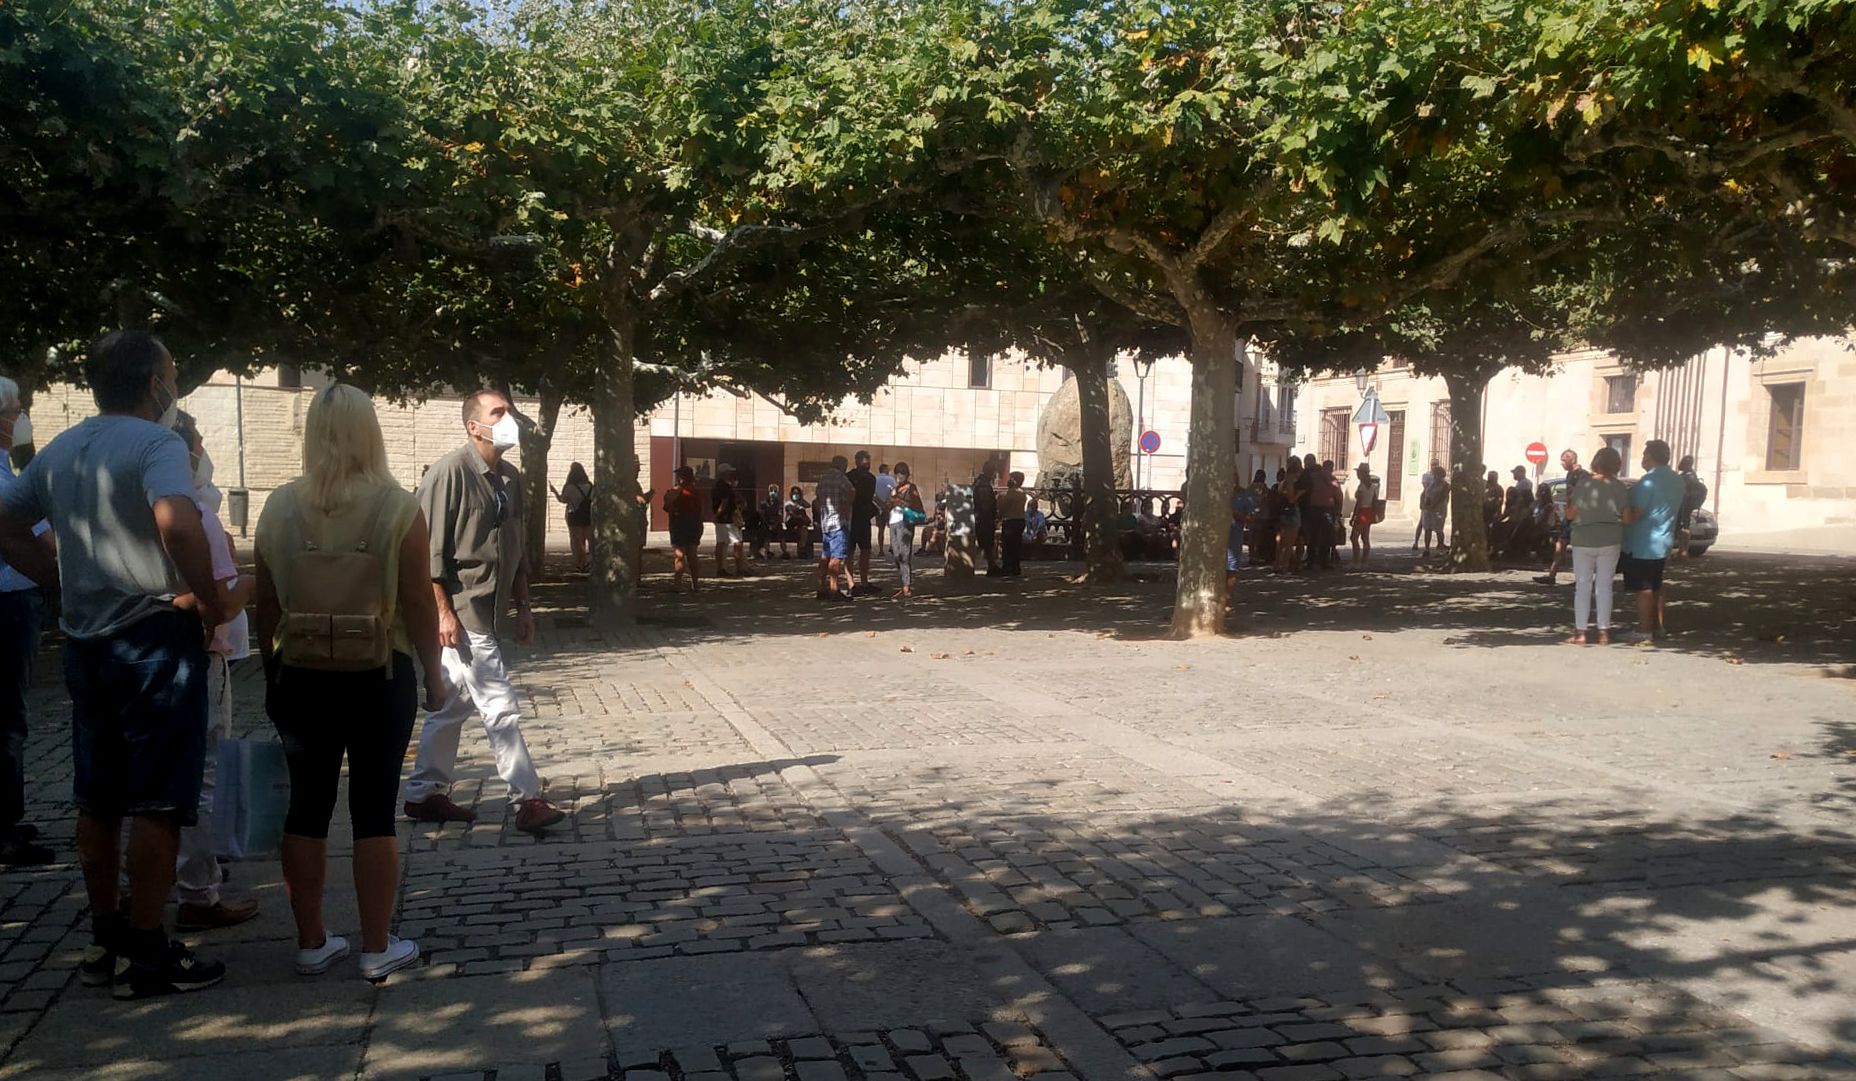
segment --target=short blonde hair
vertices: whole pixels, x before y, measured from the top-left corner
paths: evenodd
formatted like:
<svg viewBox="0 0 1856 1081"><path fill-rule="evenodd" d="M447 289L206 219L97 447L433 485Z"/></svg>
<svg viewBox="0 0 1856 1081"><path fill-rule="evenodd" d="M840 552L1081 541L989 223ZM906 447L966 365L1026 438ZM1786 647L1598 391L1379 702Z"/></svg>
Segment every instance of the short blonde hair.
<svg viewBox="0 0 1856 1081"><path fill-rule="evenodd" d="M324 513L335 513L362 494L385 487L400 487L388 468L382 433L371 398L355 387L337 383L314 394L306 417L303 452L303 490L309 504Z"/></svg>

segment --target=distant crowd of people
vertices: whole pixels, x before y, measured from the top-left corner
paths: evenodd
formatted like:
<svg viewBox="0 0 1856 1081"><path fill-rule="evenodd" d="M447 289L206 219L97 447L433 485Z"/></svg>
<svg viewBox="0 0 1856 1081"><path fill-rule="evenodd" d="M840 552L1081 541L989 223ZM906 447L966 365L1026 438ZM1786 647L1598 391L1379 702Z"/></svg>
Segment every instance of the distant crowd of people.
<svg viewBox="0 0 1856 1081"><path fill-rule="evenodd" d="M1352 566L1366 566L1372 553L1372 528L1385 517L1385 504L1380 495L1380 481L1363 462L1354 470L1355 484L1350 494L1332 462L1309 454L1299 458L1292 456L1273 476L1259 468L1247 484L1238 481L1231 500L1231 524L1227 540L1226 571L1233 583L1242 566L1265 567L1279 574L1336 570L1342 566L1341 546L1349 546Z"/></svg>
<svg viewBox="0 0 1856 1081"><path fill-rule="evenodd" d="M99 413L57 436L0 488L0 565L7 673L0 807L5 863L47 862L55 857L23 819L24 688L49 587L60 587L66 685L71 696L76 842L91 914L91 942L78 968L81 981L126 1000L203 989L225 977L224 963L204 959L166 933L165 906L178 895L177 928L205 931L236 925L258 913L255 899L225 897L212 826L214 760L233 719L227 666L251 651L244 613L250 604L265 675L265 710L280 739L291 785L280 854L297 932L296 971L320 975L351 953L350 941L326 927L323 900L328 833L346 760L361 975L376 982L418 960L418 944L389 933L399 877L395 806L423 688L424 726L400 811L417 822L471 822L477 813L451 800L462 723L481 714L515 828L539 832L561 821L521 736L521 705L508 676L500 633L526 643L533 636L521 477L503 455L518 443L516 417L504 394L482 389L462 399L462 444L428 468L415 494L393 479L373 402L363 391L339 383L314 392L305 419L301 476L271 492L256 527L253 574L243 574L216 512L220 496L198 427L178 407L177 366L160 340L142 332L115 332L90 347L84 367ZM0 434L11 451L22 428L17 386L0 379Z"/></svg>
<svg viewBox="0 0 1856 1081"><path fill-rule="evenodd" d="M1692 456L1671 469L1671 447L1663 440L1649 440L1642 452L1643 475L1628 486L1620 479L1623 458L1614 447L1600 448L1587 471L1570 448L1560 455L1565 477L1552 485L1534 485L1523 465L1512 469L1513 484L1504 487L1499 472L1485 471L1480 505L1491 553L1527 559L1545 555L1550 561L1539 582L1554 585L1563 564L1570 563L1575 581L1572 643L1611 642L1613 581L1621 572L1625 590L1635 596L1640 637L1651 642L1666 636L1664 573L1667 559L1686 556L1694 516L1705 505L1708 491L1695 472ZM1318 572L1340 567L1340 546L1350 544L1355 567L1371 560L1373 526L1384 520L1386 505L1379 480L1364 462L1356 468L1351 503L1331 461L1317 462L1313 454L1290 459L1272 480L1262 469L1233 492L1226 570L1232 586L1244 565L1265 567L1277 573ZM1434 463L1423 477L1412 549L1426 556L1447 550L1446 520L1451 508L1451 481L1442 463Z"/></svg>
<svg viewBox="0 0 1856 1081"><path fill-rule="evenodd" d="M869 451L858 451L852 459L836 455L818 477L809 500L802 486L794 483L783 495L777 483L768 484L757 500L741 488L738 468L722 463L704 492L692 465L678 465L660 504L668 522L672 587L700 591L703 574L701 548L711 530L716 577L746 577L750 561L817 559L817 599L829 603L882 594L872 576L873 552L886 556L898 580L891 596L902 600L913 596L917 556L943 553L948 542L951 485L944 484L931 500L906 462L873 464ZM1018 471L1001 474L997 464L988 458L972 482L973 556L994 577L1022 577L1025 549L1045 539L1050 522ZM571 539L576 508L591 500L591 486L575 484L585 471L576 462L557 497L567 504ZM576 566L581 566L580 548L575 545Z"/></svg>

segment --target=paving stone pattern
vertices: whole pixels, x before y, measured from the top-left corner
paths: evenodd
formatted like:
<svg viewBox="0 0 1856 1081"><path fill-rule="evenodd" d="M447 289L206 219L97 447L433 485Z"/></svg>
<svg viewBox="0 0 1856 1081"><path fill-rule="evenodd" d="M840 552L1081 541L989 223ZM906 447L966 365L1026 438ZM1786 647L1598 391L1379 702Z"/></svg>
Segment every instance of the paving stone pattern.
<svg viewBox="0 0 1856 1081"><path fill-rule="evenodd" d="M557 965L850 942L925 938L932 932L861 852L835 830L805 833L674 839L627 846L550 844L519 850L413 856L408 862L399 933L419 940L433 969L468 976Z"/></svg>
<svg viewBox="0 0 1856 1081"><path fill-rule="evenodd" d="M1095 819L1087 826L1066 822L963 825L898 831L896 836L960 894L969 908L1004 933L1199 917L1333 912L1344 908L1398 905L1442 898L1422 883L1352 852L1296 835L1272 836L1229 823L1190 823L1174 831L1145 820L1116 825L1111 819Z"/></svg>
<svg viewBox="0 0 1856 1081"><path fill-rule="evenodd" d="M1725 1079L1850 1076L1850 1064L1662 985L1630 980L1584 982L1558 973L1475 983L1473 989L1447 983L1349 994L1203 1002L1102 1017L1101 1022L1152 1072L1162 1078L1231 1081L1339 1081L1379 1077L1500 1077L1539 1081L1648 1075L1711 1076Z"/></svg>
<svg viewBox="0 0 1856 1081"><path fill-rule="evenodd" d="M616 1062L598 1058L540 1066L441 1075L432 1081L502 1081L531 1077L539 1081L1027 1081L1078 1081L1065 1062L1032 1027L1010 1022L978 1021L973 1023L943 1022L914 1028L736 1041L714 1046L684 1047L618 1057Z"/></svg>
<svg viewBox="0 0 1856 1081"><path fill-rule="evenodd" d="M402 876L396 931L421 943L423 963L374 988L347 961L314 980L293 973L295 931L275 860L232 863L229 890L260 899L258 920L187 939L230 967L227 986L184 998L123 1005L75 981L89 916L72 853L70 722L55 648L40 658L28 744L28 817L67 863L0 873L0 1081L175 1081L227 1077L285 1081L1176 1081L1348 1081L1364 1078L1856 1078L1856 681L1780 656L1726 665L1718 648L1563 650L1527 627L1560 621L1562 598L1515 572L1478 585L1393 573L1242 582L1239 620L1271 633L1186 645L1153 638L1167 590L1162 578L1085 590L1038 566L1026 579L954 586L926 572L919 603L815 604L804 566L687 594L647 591L637 627L603 634L573 602L577 582L542 587L539 640L512 654L531 753L570 820L540 839L517 830L479 725L466 725L454 798L480 813L474 826L400 824ZM337 805L326 904L330 930L354 934L346 813ZM269 739L255 663L235 679L239 732ZM1799 571L1854 596L1856 573ZM1765 598L1781 571L1753 567ZM1470 618L1510 621L1479 639Z"/></svg>

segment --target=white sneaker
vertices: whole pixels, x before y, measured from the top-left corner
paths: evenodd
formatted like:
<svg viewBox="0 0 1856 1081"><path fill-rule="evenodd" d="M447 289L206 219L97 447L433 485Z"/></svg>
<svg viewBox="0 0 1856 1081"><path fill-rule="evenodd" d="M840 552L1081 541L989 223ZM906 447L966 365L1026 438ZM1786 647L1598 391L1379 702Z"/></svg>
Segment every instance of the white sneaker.
<svg viewBox="0 0 1856 1081"><path fill-rule="evenodd" d="M378 982L392 973L416 963L420 955L419 947L415 941L389 936L386 949L380 952L363 952L360 956L360 967L362 978Z"/></svg>
<svg viewBox="0 0 1856 1081"><path fill-rule="evenodd" d="M333 964L349 955L350 947L346 939L338 935L325 933L324 943L318 948L299 949L296 962L296 971L301 975L318 975L326 972Z"/></svg>

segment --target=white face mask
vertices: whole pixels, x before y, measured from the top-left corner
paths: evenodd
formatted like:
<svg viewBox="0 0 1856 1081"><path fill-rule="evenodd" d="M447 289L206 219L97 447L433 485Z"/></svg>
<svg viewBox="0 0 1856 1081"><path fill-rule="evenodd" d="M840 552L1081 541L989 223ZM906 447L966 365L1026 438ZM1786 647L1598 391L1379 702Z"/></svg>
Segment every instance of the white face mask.
<svg viewBox="0 0 1856 1081"><path fill-rule="evenodd" d="M11 447L17 447L33 443L33 435L30 417L22 412L14 421L11 436Z"/></svg>
<svg viewBox="0 0 1856 1081"><path fill-rule="evenodd" d="M176 393L168 390L163 386L157 391L157 400L166 397L166 403L157 421L160 426L171 429L175 426L178 412L178 398Z"/></svg>
<svg viewBox="0 0 1856 1081"><path fill-rule="evenodd" d="M478 421L479 426L488 428L491 443L498 451L519 445L519 426L515 416L506 413L502 418L490 425L484 425Z"/></svg>

